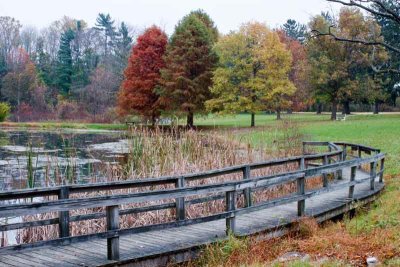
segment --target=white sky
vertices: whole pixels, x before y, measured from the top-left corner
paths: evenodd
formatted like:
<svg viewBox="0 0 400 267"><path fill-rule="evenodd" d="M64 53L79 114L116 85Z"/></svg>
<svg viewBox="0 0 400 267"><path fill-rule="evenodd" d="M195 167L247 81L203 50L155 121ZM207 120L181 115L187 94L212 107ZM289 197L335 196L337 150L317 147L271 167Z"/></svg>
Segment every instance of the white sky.
<svg viewBox="0 0 400 267"><path fill-rule="evenodd" d="M11 16L17 19L25 26L29 25L41 28L46 26L65 15L77 19L83 19L92 27L99 12L108 13L117 21L124 21L133 26L140 28L155 24L163 28L170 34L178 20L191 11L200 8L206 11L215 22L222 33L226 33L237 28L242 23L253 20L265 22L272 27L281 26L289 17L306 24L311 16L317 14L324 10L338 10L340 6L330 4L324 0L0 0L0 16Z"/></svg>

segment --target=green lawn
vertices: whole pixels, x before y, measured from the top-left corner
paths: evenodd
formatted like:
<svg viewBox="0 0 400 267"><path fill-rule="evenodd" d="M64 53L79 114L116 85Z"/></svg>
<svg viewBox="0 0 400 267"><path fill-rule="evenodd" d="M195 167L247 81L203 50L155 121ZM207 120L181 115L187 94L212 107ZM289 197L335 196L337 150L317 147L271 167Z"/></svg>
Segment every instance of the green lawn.
<svg viewBox="0 0 400 267"><path fill-rule="evenodd" d="M345 121L331 121L329 114L319 115L308 113L310 114L301 114L285 115L281 121L276 121L275 115L256 115L256 128L248 128L250 116L243 114L235 116L229 116L223 117L213 116L203 117L196 120L197 125L204 126L211 126L227 128L231 131L231 127L236 127L235 137L239 139L257 146L261 146L272 151L278 149L278 146L287 141L286 146L291 145L289 140L298 137L302 140L321 141L343 141L367 145L378 148L387 154L387 173L392 174L400 173L400 115L349 115Z"/></svg>

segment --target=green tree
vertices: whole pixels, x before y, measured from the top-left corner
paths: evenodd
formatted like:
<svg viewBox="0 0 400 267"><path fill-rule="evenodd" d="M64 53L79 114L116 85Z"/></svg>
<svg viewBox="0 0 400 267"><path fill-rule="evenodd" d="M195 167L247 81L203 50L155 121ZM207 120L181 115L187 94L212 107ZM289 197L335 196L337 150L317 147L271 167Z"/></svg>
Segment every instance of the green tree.
<svg viewBox="0 0 400 267"><path fill-rule="evenodd" d="M307 26L298 22L297 21L292 19L289 19L282 25L281 30L283 30L286 34L287 36L302 43L305 41L307 33Z"/></svg>
<svg viewBox="0 0 400 267"><path fill-rule="evenodd" d="M314 17L309 26L317 35L308 42L308 50L310 61L312 67L311 74L311 80L316 98L322 100L331 104L332 112L331 119L335 121L336 117L337 107L339 103L343 104L345 113L349 113L349 103L352 101L361 101L365 92L365 88L361 84L367 84L362 82L372 71L371 65L383 63L386 58L386 54L383 49L378 47L364 46L358 43L342 42L337 42L331 34L337 36L346 36L346 38L363 38L370 35L380 36L380 31L379 26L371 19L364 17L362 13L358 10L353 8L342 8L339 17L339 21L333 21L337 27L331 28L332 21L328 21L325 16L318 16ZM330 34L319 34L329 32Z"/></svg>
<svg viewBox="0 0 400 267"><path fill-rule="evenodd" d="M280 41L277 33L270 30L264 24L258 23L247 23L241 27L238 32L233 32L221 38L215 47L220 59L220 66L214 71L212 91L214 98L206 102L209 111L224 113L251 112L251 127L255 126L255 113L269 109L271 109L277 112L277 119L280 119L280 111L289 106L288 96L292 95L296 89L289 79L289 72L291 68L291 54Z"/></svg>
<svg viewBox="0 0 400 267"><path fill-rule="evenodd" d="M166 67L162 71L162 89L159 93L161 94L160 102L164 107L169 107L169 111L176 111L187 115L187 125L192 128L193 125L194 112L204 112L204 102L210 98L209 86L211 85L212 72L218 60L216 54L212 51L213 42L213 38L208 27L194 14L189 14L182 19L177 25L168 45L165 59Z"/></svg>
<svg viewBox="0 0 400 267"><path fill-rule="evenodd" d="M68 96L70 93L71 85L72 81L73 67L72 54L71 43L74 38L74 32L72 29L68 29L61 35L60 42L60 47L58 53L58 57L56 74L57 78L57 86L60 91L64 96Z"/></svg>
<svg viewBox="0 0 400 267"><path fill-rule="evenodd" d="M117 35L116 28L114 25L115 21L113 20L109 14L100 13L97 18L96 21L96 29L103 32L104 36L104 55L106 58L109 54L109 49L110 45L112 47L114 43L115 39Z"/></svg>

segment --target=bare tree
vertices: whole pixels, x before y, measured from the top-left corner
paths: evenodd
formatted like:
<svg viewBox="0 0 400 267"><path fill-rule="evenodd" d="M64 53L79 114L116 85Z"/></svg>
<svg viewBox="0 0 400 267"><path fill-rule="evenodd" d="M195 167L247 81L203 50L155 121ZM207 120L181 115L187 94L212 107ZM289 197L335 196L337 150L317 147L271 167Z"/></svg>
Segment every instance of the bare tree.
<svg viewBox="0 0 400 267"><path fill-rule="evenodd" d="M21 25L18 20L14 19L15 18L4 16L6 17L0 17L0 55L4 61L8 55L19 45L20 41L19 30L20 32Z"/></svg>

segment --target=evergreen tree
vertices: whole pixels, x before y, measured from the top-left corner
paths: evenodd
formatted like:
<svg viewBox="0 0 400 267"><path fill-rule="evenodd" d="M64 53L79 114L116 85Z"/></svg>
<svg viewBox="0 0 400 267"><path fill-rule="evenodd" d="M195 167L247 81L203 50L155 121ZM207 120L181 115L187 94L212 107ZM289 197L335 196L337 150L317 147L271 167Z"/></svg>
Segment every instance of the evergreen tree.
<svg viewBox="0 0 400 267"><path fill-rule="evenodd" d="M132 38L130 35L129 30L127 26L124 22L122 22L118 30L118 37L116 41L115 50L115 56L113 60L113 69L116 75L120 77L121 81L123 78L123 72L127 65L128 60L130 52L132 45Z"/></svg>
<svg viewBox="0 0 400 267"><path fill-rule="evenodd" d="M187 126L193 127L193 118L195 112L201 112L205 110L204 103L211 97L209 87L212 82L212 73L218 60L216 54L212 51L213 41L213 37L210 31L200 19L193 13L186 16L178 23L167 47L166 62L166 67L162 72L162 84L163 86L161 102L172 111L184 112L187 116Z"/></svg>
<svg viewBox="0 0 400 267"><path fill-rule="evenodd" d="M106 57L110 54L109 48L113 46L115 39L117 35L116 29L114 25L115 21L113 20L109 14L100 13L97 18L96 21L96 29L102 31L104 35L104 56Z"/></svg>
<svg viewBox="0 0 400 267"><path fill-rule="evenodd" d="M286 34L286 35L295 40L297 40L302 43L304 42L306 37L307 29L306 25L299 23L296 21L292 19L288 19L287 21L281 28Z"/></svg>
<svg viewBox="0 0 400 267"><path fill-rule="evenodd" d="M56 74L57 78L57 86L63 95L68 96L70 92L72 80L73 69L72 54L71 43L74 38L74 32L72 29L68 29L61 35L60 42L60 47L58 53L58 57Z"/></svg>

